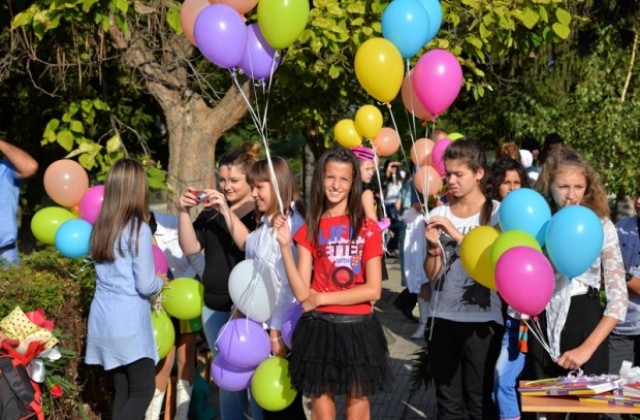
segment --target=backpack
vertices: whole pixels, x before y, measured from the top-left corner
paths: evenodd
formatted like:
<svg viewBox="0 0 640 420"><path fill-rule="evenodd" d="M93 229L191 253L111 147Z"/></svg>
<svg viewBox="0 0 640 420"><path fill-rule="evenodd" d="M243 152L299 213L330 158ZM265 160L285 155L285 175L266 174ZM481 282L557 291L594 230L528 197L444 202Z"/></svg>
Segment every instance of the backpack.
<svg viewBox="0 0 640 420"><path fill-rule="evenodd" d="M26 356L19 353L4 340L0 349L0 420L15 420L30 419L45 420L42 408L42 397L39 385L29 377L26 366L42 349L41 344L34 342L30 344Z"/></svg>

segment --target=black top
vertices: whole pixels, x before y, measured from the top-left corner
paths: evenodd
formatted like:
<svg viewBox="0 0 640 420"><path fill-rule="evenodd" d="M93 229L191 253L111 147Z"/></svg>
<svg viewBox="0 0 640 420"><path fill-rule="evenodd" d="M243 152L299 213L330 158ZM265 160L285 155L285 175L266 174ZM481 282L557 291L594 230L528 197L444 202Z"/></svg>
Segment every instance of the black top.
<svg viewBox="0 0 640 420"><path fill-rule="evenodd" d="M230 273L236 264L245 259L245 253L236 246L232 238L222 215L213 210L206 210L201 213L193 224L199 242L204 250L205 266L202 281L204 288L204 302L207 307L213 310L224 311L230 311L232 303L229 293L228 282ZM254 212L250 212L240 219L251 233L256 227L256 220Z"/></svg>

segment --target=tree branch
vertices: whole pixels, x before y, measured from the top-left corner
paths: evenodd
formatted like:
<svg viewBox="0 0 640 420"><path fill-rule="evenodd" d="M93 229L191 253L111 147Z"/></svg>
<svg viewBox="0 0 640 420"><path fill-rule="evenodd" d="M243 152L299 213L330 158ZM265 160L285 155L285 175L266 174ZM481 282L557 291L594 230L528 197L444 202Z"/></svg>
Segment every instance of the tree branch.
<svg viewBox="0 0 640 420"><path fill-rule="evenodd" d="M620 100L621 103L624 103L632 75L633 66L634 66L635 57L638 41L638 32L634 30L634 38L630 60L629 64L628 71L624 86L622 92Z"/></svg>

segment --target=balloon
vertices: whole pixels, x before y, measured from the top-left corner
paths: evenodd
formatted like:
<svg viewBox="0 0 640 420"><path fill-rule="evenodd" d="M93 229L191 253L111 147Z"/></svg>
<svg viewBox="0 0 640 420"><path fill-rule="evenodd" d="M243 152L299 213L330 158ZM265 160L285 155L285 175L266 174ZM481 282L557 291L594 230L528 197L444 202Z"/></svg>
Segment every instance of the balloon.
<svg viewBox="0 0 640 420"><path fill-rule="evenodd" d="M225 4L235 9L239 14L243 15L248 12L252 10L257 4L257 0L209 0L209 4Z"/></svg>
<svg viewBox="0 0 640 420"><path fill-rule="evenodd" d="M151 318L154 336L158 353L160 359L165 358L173 346L175 341L175 330L172 321L166 313L162 311L157 311L153 310L151 314Z"/></svg>
<svg viewBox="0 0 640 420"><path fill-rule="evenodd" d="M406 109L412 112L414 116L422 120L432 120L433 116L427 111L418 99L416 95L413 83L413 69L410 74L404 78L401 90L401 95L403 103Z"/></svg>
<svg viewBox="0 0 640 420"><path fill-rule="evenodd" d="M410 157L413 163L418 166L429 165L431 164L431 160L432 150L435 144L432 140L425 138L420 138L414 142L410 150Z"/></svg>
<svg viewBox="0 0 640 420"><path fill-rule="evenodd" d="M243 18L232 7L222 4L216 4L208 6L199 13L195 21L194 32L196 43L201 52L210 62L224 68L231 68L239 66L242 62L247 43L247 30Z"/></svg>
<svg viewBox="0 0 640 420"><path fill-rule="evenodd" d="M361 86L372 96L376 99L382 102L387 103L391 102L397 95L402 84L404 71L404 63L401 55L393 43L383 38L378 38L374 37L367 40L358 48L355 58L355 70L357 78Z"/></svg>
<svg viewBox="0 0 640 420"><path fill-rule="evenodd" d="M253 259L246 259L235 266L230 274L228 283L230 297L237 308L249 318L258 322L265 322L270 318L274 308L277 294L276 289L276 275L272 269L263 262Z"/></svg>
<svg viewBox="0 0 640 420"><path fill-rule="evenodd" d="M269 357L271 350L270 340L267 332L263 329L261 324L246 318L237 318L226 323L221 329L217 339L217 345L221 356L232 365L244 369L254 369L263 361Z"/></svg>
<svg viewBox="0 0 640 420"><path fill-rule="evenodd" d="M427 165L419 167L418 171L414 175L413 181L418 192L429 195L437 194L441 190L443 183L442 178L434 168Z"/></svg>
<svg viewBox="0 0 640 420"><path fill-rule="evenodd" d="M70 258L74 258L83 257L89 255L90 249L90 241L92 229L92 225L83 219L74 218L66 221L57 229L54 241L56 247L61 254Z"/></svg>
<svg viewBox="0 0 640 420"><path fill-rule="evenodd" d="M491 251L491 263L495 266L501 255L510 249L519 246L526 246L535 249L542 253L542 249L535 237L524 231L520 230L510 230L500 233L500 234L493 244Z"/></svg>
<svg viewBox="0 0 640 420"><path fill-rule="evenodd" d="M400 139L399 135L396 130L388 127L383 127L373 141L373 144L377 153L381 156L389 156L395 153L401 146Z"/></svg>
<svg viewBox="0 0 640 420"><path fill-rule="evenodd" d="M185 36L193 46L197 46L194 36L194 27L197 16L203 9L209 6L209 2L206 0L185 0L180 10L180 24Z"/></svg>
<svg viewBox="0 0 640 420"><path fill-rule="evenodd" d="M283 316L281 327L281 333L285 344L290 350L292 347L292 340L293 332L298 321L302 315L303 311L302 306L299 302L295 302L288 307Z"/></svg>
<svg viewBox="0 0 640 420"><path fill-rule="evenodd" d="M93 225L97 219L100 213L104 197L104 185L96 185L87 190L82 197L79 205L80 217Z"/></svg>
<svg viewBox="0 0 640 420"><path fill-rule="evenodd" d="M157 245L153 244L152 247L152 251L154 264L154 268L156 273L162 275L166 275L168 270L168 262L166 257L164 253Z"/></svg>
<svg viewBox="0 0 640 420"><path fill-rule="evenodd" d="M427 111L435 117L444 112L453 102L456 98L462 86L462 69L456 57L448 51L439 49L435 49L428 52L419 59L414 68L413 75L413 81L417 97Z"/></svg>
<svg viewBox="0 0 640 420"><path fill-rule="evenodd" d="M436 141L434 144L431 154L431 164L438 172L441 176L445 176L446 172L444 161L444 155L447 147L452 141L447 138L443 138Z"/></svg>
<svg viewBox="0 0 640 420"><path fill-rule="evenodd" d="M308 0L260 0L257 9L258 23L263 34L268 43L273 47L277 49L285 48L293 43L304 29L306 25L309 13L309 4Z"/></svg>
<svg viewBox="0 0 640 420"><path fill-rule="evenodd" d="M596 214L587 207L577 205L562 208L549 220L545 237L547 254L557 270L569 278L577 276L585 272L591 266L601 253L604 240L604 235L602 223Z"/></svg>
<svg viewBox="0 0 640 420"><path fill-rule="evenodd" d="M79 202L89 185L88 175L83 167L75 161L68 159L63 159L54 162L46 169L43 180L45 189L48 195L58 204L69 207Z"/></svg>
<svg viewBox="0 0 640 420"><path fill-rule="evenodd" d="M500 227L503 231L514 230L521 230L526 232L535 237L538 242L541 246L545 246L545 234L548 222L551 217L551 211L547 202L543 196L535 190L526 188L520 188L509 193L502 202L499 209L499 221Z"/></svg>
<svg viewBox="0 0 640 420"><path fill-rule="evenodd" d="M38 241L51 245L55 244L55 235L60 226L67 221L75 218L75 216L67 209L60 207L46 207L36 212L31 221L31 228L32 232Z"/></svg>
<svg viewBox="0 0 640 420"><path fill-rule="evenodd" d="M171 281L162 289L162 306L167 313L176 318L184 320L189 320L200 317L203 303L204 286L199 281L189 278L178 278Z"/></svg>
<svg viewBox="0 0 640 420"><path fill-rule="evenodd" d="M429 19L429 23L426 43L432 40L436 35L440 28L442 21L442 8L440 4L439 0L419 0L424 7L427 12Z"/></svg>
<svg viewBox="0 0 640 420"><path fill-rule="evenodd" d="M456 132L452 133L449 133L446 137L453 141L463 138L464 138L464 135L460 133Z"/></svg>
<svg viewBox="0 0 640 420"><path fill-rule="evenodd" d="M355 127L359 134L366 138L371 139L375 138L382 128L383 122L383 118L382 114L378 108L372 105L364 105L359 108L355 115Z"/></svg>
<svg viewBox="0 0 640 420"><path fill-rule="evenodd" d="M545 256L539 251L533 248L524 246L516 246L504 252L496 263L495 274L495 279L498 291L503 299L517 311L530 316L536 316L544 310L552 295L554 287L554 275L553 268Z"/></svg>
<svg viewBox="0 0 640 420"><path fill-rule="evenodd" d="M210 371L214 382L222 389L229 391L240 391L246 389L248 389L251 384L251 379L254 373L254 369L245 369L234 366L228 362L221 356L216 356L212 364Z"/></svg>
<svg viewBox="0 0 640 420"><path fill-rule="evenodd" d="M383 13L382 18L382 31L384 38L392 42L398 49L403 58L408 59L415 55L428 42L429 26L429 17L425 8L418 0L395 0L388 4Z"/></svg>
<svg viewBox="0 0 640 420"><path fill-rule="evenodd" d="M280 411L289 406L296 397L297 391L292 387L288 370L288 361L281 357L271 357L260 364L254 374L251 383L251 391L257 403L264 409L271 411Z"/></svg>
<svg viewBox="0 0 640 420"><path fill-rule="evenodd" d="M491 248L493 243L499 235L499 231L493 227L487 226L478 226L465 235L460 246L460 258L464 269L474 280L486 287L495 290L496 287L493 268L490 261L490 256Z"/></svg>
<svg viewBox="0 0 640 420"><path fill-rule="evenodd" d="M361 136L356 128L353 120L349 119L342 119L335 125L334 130L334 136L337 142L342 146L346 148L350 148L355 147L361 145L362 141Z"/></svg>
<svg viewBox="0 0 640 420"><path fill-rule="evenodd" d="M281 57L274 48L270 46L264 38L257 23L254 23L247 26L247 43L242 62L240 66L247 76L255 80L267 79L271 77L281 62Z"/></svg>

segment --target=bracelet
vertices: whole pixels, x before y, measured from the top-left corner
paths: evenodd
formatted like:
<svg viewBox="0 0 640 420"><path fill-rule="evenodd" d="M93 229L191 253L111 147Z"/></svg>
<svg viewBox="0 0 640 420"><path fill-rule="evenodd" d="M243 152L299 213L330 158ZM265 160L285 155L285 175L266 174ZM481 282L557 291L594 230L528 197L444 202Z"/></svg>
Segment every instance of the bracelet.
<svg viewBox="0 0 640 420"><path fill-rule="evenodd" d="M277 336L279 337L271 338L270 340L271 342L275 342L282 341L283 340L282 336Z"/></svg>
<svg viewBox="0 0 640 420"><path fill-rule="evenodd" d="M441 255L441 249L439 248L428 248L427 251L428 256L437 257Z"/></svg>

